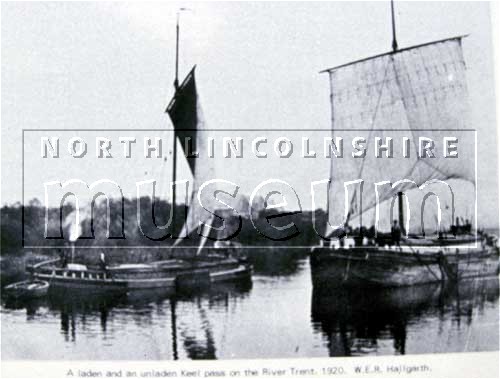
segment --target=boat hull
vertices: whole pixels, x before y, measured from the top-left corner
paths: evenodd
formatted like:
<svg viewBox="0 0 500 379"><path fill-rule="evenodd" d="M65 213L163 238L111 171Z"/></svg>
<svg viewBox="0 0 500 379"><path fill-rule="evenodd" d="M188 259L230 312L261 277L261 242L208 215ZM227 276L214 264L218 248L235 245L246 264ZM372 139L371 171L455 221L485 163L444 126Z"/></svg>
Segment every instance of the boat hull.
<svg viewBox="0 0 500 379"><path fill-rule="evenodd" d="M6 286L3 290L8 297L21 299L25 299L40 298L45 296L48 292L49 287L49 283L45 281L37 280L33 281L29 280L25 281L16 283Z"/></svg>
<svg viewBox="0 0 500 379"><path fill-rule="evenodd" d="M215 283L233 281L251 280L252 266L235 260L227 260L216 264L211 262L186 265L168 262L159 262L154 266L134 268L111 268L105 272L98 270L87 270L81 271L59 268L53 265L36 267L32 270L35 278L48 281L53 288L84 289L95 292L128 292L136 290L156 290L174 291L188 287L195 287L198 281L205 286Z"/></svg>
<svg viewBox="0 0 500 379"><path fill-rule="evenodd" d="M333 249L328 247L319 247L312 250L310 258L313 286L318 287L398 287L437 282L454 281L469 278L494 276L499 274L499 257L498 252L495 248L475 249L465 252L456 253L449 249L442 251L428 251L418 252L414 249L385 248L367 247Z"/></svg>

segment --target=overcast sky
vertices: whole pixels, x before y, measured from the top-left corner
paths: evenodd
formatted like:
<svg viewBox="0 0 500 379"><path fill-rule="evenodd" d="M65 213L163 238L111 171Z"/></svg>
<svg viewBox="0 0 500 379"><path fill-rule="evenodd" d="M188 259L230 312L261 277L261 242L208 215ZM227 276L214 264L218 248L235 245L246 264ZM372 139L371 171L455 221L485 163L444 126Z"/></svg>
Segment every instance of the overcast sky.
<svg viewBox="0 0 500 379"><path fill-rule="evenodd" d="M110 128L137 129L172 129L164 110L173 93L176 10L182 5L194 9L181 16L181 78L196 63L201 99L208 127L226 129L303 129L305 133L287 134L290 139L313 135L308 130L330 127L329 83L326 74L318 74L320 70L390 50L391 40L390 12L389 0L380 2L202 3L2 3L2 204L21 201L21 129L63 128L67 129ZM498 192L493 67L489 7L485 2L396 2L399 46L403 47L458 35L471 34L463 41L473 116L471 128L477 129L479 146L478 164L479 218L494 226L498 218ZM170 176L170 169L164 160L114 159L105 163L90 158L77 162L65 154L57 164L49 165L39 157L41 135L59 135L62 142L76 133L30 133L25 135L25 199L43 198L43 181L81 176L88 180L109 177L122 185L127 196L135 196L135 181L148 179L167 180ZM310 207L309 182L328 178L329 164L325 159L312 160L296 159L292 165L276 159L259 160L250 158L223 166L225 176L241 183L243 192L248 193L265 177L287 178L297 189L305 208ZM161 134L150 132L126 132L141 141L144 136ZM96 132L78 133L92 142ZM91 143L88 151L92 158L96 151ZM161 135L167 142L172 134L166 132ZM187 167L181 164L180 175L187 172ZM117 134L102 132L109 137Z"/></svg>

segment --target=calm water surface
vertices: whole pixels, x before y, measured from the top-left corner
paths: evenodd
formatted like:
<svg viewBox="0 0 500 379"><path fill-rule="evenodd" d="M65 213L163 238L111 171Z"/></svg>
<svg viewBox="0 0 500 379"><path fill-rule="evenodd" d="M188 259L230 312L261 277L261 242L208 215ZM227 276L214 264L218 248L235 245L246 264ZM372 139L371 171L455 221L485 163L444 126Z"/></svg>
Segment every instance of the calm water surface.
<svg viewBox="0 0 500 379"><path fill-rule="evenodd" d="M111 298L55 294L46 299L27 303L9 303L2 299L1 314L2 359L46 359L109 360L128 359L135 360L204 359L310 357L361 355L374 355L499 350L498 321L498 279L478 280L465 283L458 287L425 286L399 290L371 292L313 291L308 260L301 259L285 263L282 270L257 269L251 285L218 286L203 294L190 297L172 297L157 295L138 294L133 298Z"/></svg>

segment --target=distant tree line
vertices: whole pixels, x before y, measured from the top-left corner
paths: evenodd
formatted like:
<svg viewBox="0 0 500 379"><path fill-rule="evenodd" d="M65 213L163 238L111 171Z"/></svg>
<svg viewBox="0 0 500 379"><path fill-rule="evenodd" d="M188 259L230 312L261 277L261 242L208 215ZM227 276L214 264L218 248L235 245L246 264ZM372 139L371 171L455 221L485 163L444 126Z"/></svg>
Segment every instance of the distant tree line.
<svg viewBox="0 0 500 379"><path fill-rule="evenodd" d="M167 223L171 213L171 204L163 200L144 197L139 202L135 199L124 199L122 208L122 201L110 200L109 209L109 236L122 236L122 238L107 238L108 226L108 207L106 201L98 201L94 203L90 217L81 220L82 236L75 241L76 247L95 246L170 246L174 241L171 237L164 238L165 231L157 228ZM55 207L47 209L37 200L33 200L24 206L24 224L23 220L23 207L20 203L2 206L1 211L1 244L2 254L17 253L23 247L23 223L24 225L24 246L67 246L69 242L70 228L75 227L74 206L66 203L62 208ZM240 231L230 240L246 246L310 246L318 243L319 239L312 225L312 211L307 211L278 217L277 212L261 209L253 218L253 224L248 216L242 216ZM177 234L181 232L187 209L184 205L177 205L174 230ZM327 214L322 210L315 210L316 223L320 228L326 225ZM233 212L225 212L223 218L229 225L240 222ZM275 227L283 227L291 223L296 224L285 232L280 231ZM48 236L57 236L61 234L65 239L45 238L46 231ZM197 243L198 235L190 236L193 245ZM142 216L140 228L138 224L138 209ZM154 213L154 220L150 217ZM215 220L220 223L220 219Z"/></svg>

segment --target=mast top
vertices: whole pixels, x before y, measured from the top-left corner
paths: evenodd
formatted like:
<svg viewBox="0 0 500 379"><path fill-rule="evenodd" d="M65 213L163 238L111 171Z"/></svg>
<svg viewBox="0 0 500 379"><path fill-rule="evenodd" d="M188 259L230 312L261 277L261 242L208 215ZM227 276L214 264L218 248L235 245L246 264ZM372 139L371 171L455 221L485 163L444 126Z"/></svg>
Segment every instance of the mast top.
<svg viewBox="0 0 500 379"><path fill-rule="evenodd" d="M179 89L179 82L178 78L179 66L179 32L180 26L179 28L180 18L180 13L184 11L191 11L191 8L182 7L178 9L176 17L176 51L175 68L175 72L174 87L176 91Z"/></svg>
<svg viewBox="0 0 500 379"><path fill-rule="evenodd" d="M415 49L434 44L445 42L452 40L460 40L464 38L468 37L469 34L466 34L457 36L429 42L411 46L393 51L383 53L353 61L323 70L318 73L329 73L338 69L373 59L382 57L386 55L398 54L410 50Z"/></svg>
<svg viewBox="0 0 500 379"><path fill-rule="evenodd" d="M392 26L392 37L393 35L392 46L393 52L396 52L398 49L398 45L396 35L395 15L394 8L394 0L391 0L391 6Z"/></svg>

